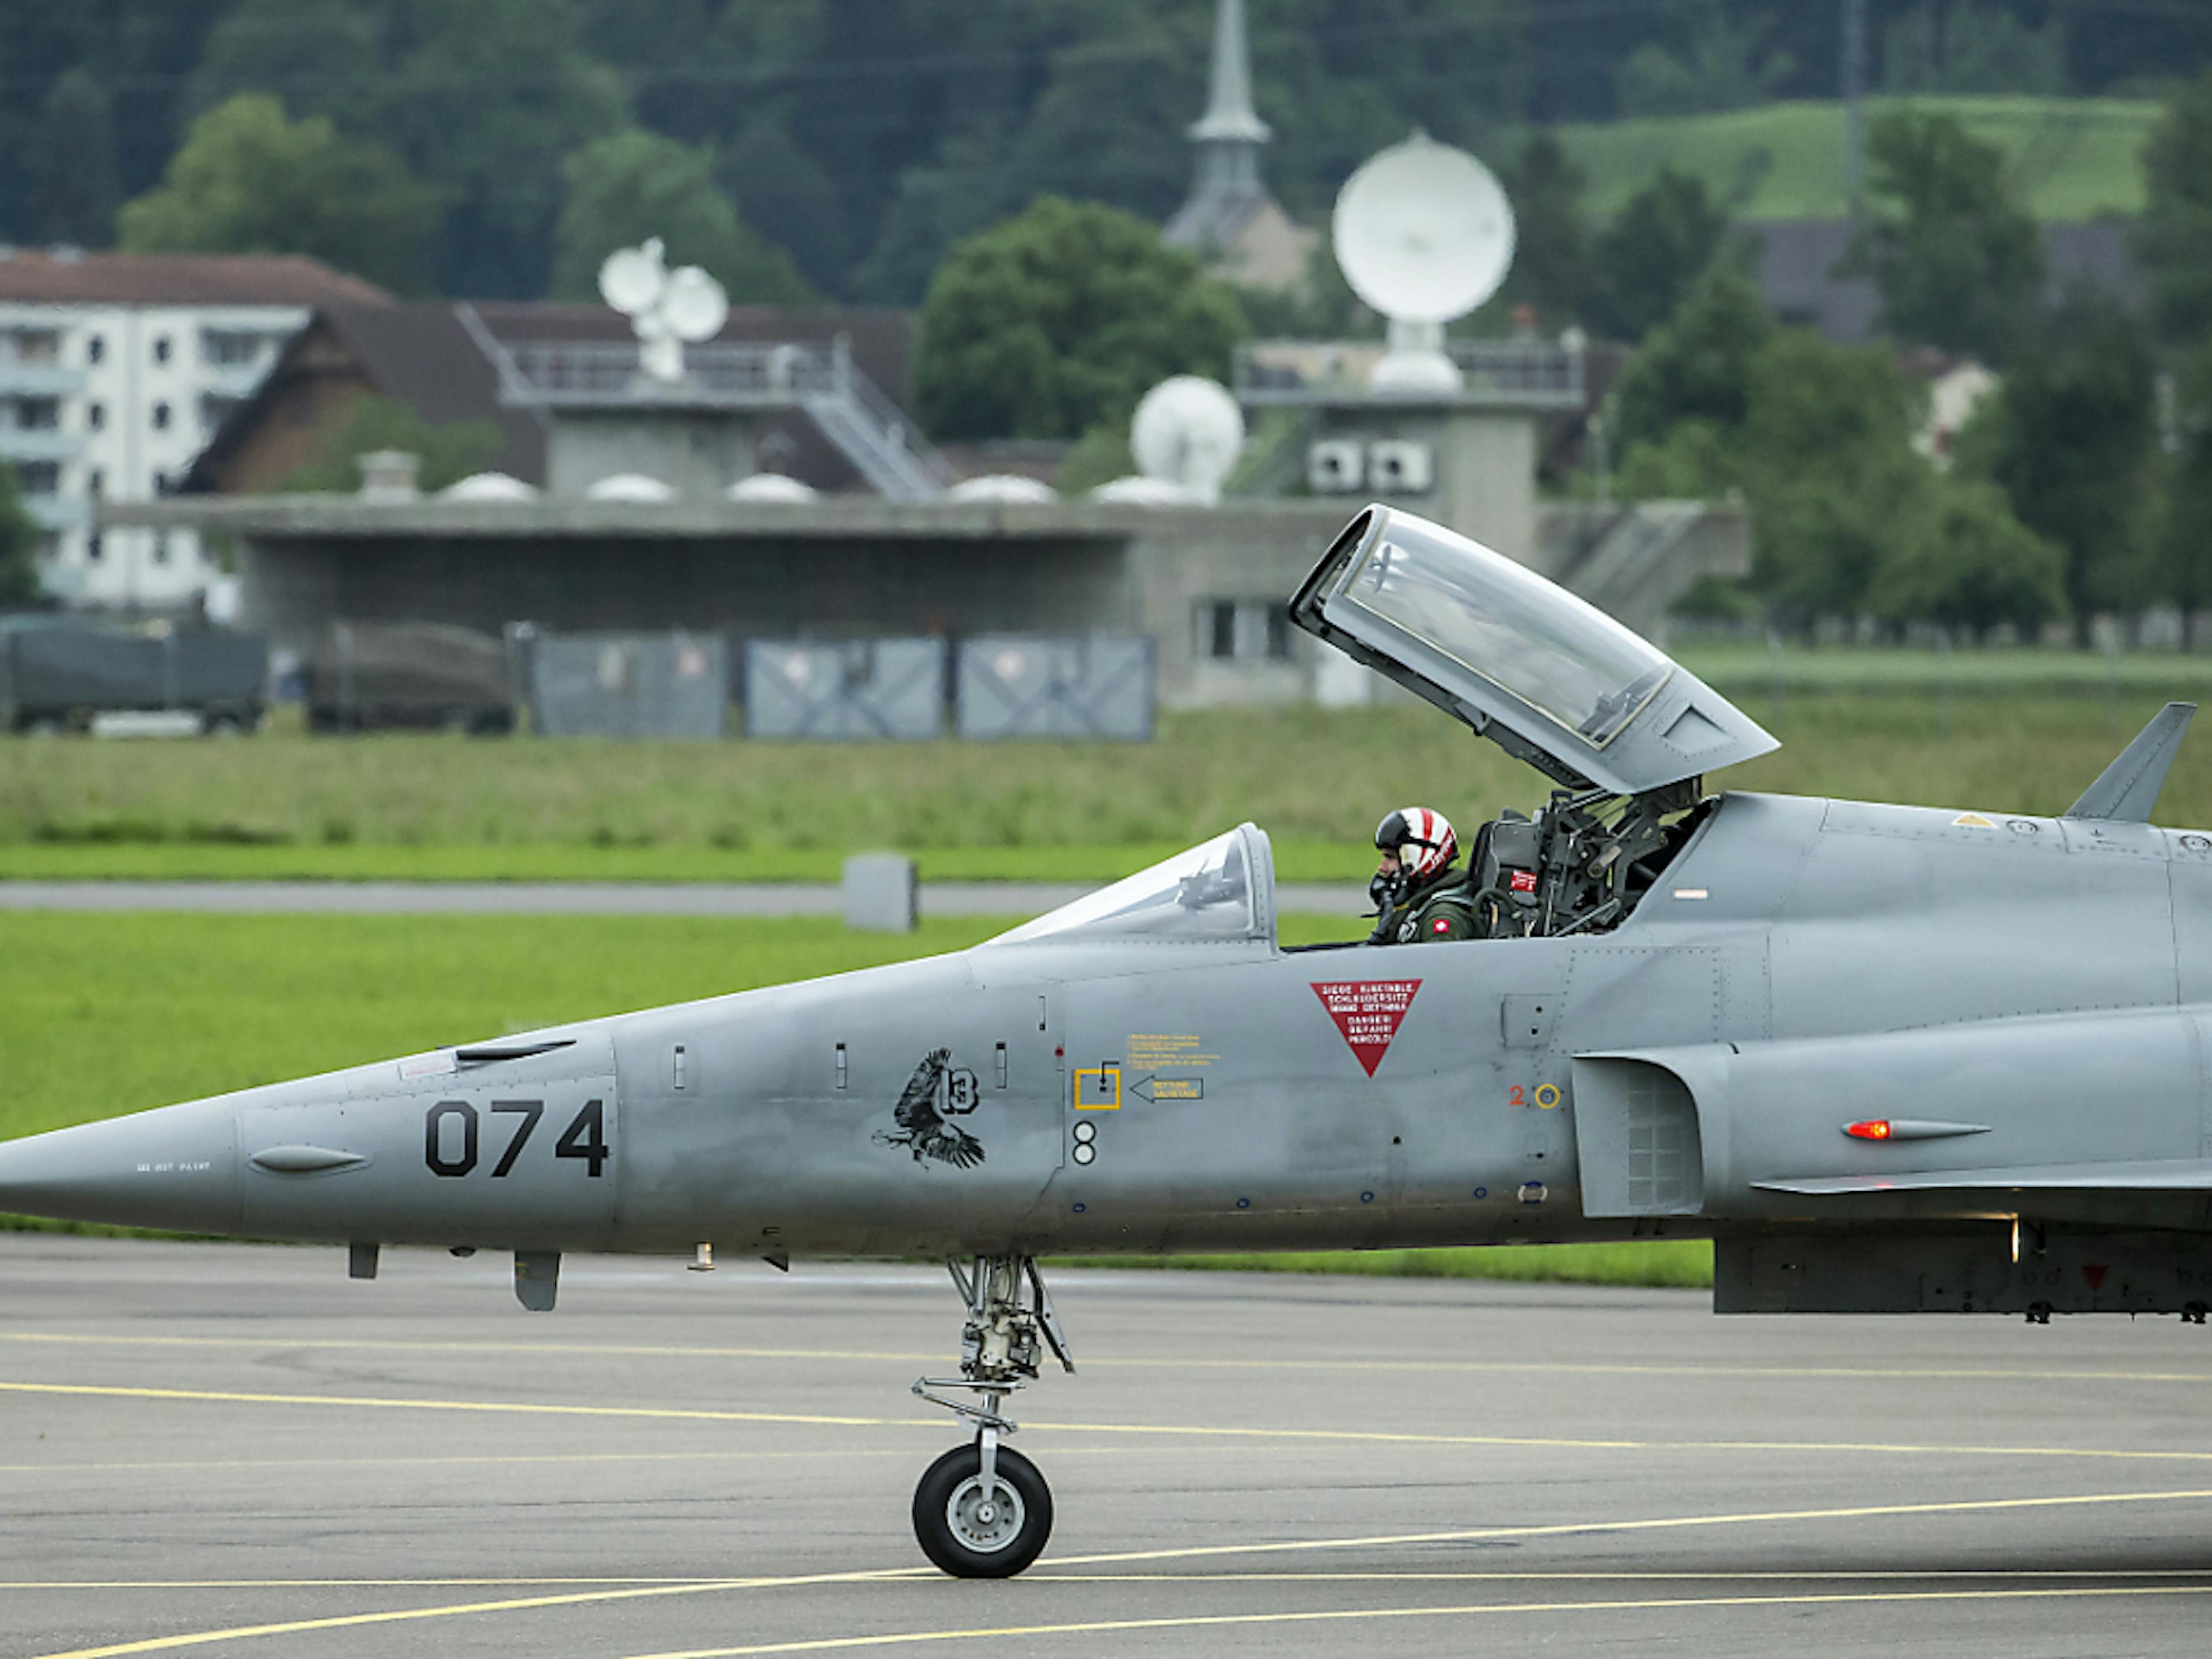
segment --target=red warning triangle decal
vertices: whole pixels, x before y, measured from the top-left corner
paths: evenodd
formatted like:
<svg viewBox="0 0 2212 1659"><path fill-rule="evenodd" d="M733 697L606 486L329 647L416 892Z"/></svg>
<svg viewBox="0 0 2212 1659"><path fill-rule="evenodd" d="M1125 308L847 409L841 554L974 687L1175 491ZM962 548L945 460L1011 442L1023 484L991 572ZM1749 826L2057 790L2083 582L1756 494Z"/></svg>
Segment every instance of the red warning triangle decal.
<svg viewBox="0 0 2212 1659"><path fill-rule="evenodd" d="M1416 979L1373 981L1312 982L1312 987L1368 1076L1371 1078L1391 1043L1422 981Z"/></svg>
<svg viewBox="0 0 2212 1659"><path fill-rule="evenodd" d="M2085 1264L2082 1268L2084 1276L2094 1292L2100 1288L2109 1272L2109 1264Z"/></svg>

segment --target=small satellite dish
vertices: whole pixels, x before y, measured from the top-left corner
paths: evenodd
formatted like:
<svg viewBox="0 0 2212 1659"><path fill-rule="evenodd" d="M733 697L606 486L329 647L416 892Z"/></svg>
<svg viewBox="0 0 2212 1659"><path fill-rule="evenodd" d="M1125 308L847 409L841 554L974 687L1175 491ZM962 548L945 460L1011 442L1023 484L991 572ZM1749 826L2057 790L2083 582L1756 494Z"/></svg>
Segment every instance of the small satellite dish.
<svg viewBox="0 0 2212 1659"><path fill-rule="evenodd" d="M720 330L729 313L726 295L720 284L697 265L667 270L662 239L652 238L637 248L617 250L603 262L599 278L600 293L611 307L629 316L640 344L640 368L654 380L672 384L684 379L684 345L709 339Z"/></svg>
<svg viewBox="0 0 2212 1659"><path fill-rule="evenodd" d="M1220 384L1200 376L1176 376L1153 387L1139 403L1132 422L1131 450L1143 477L1176 485L1190 501L1210 503L1218 501L1221 487L1236 467L1246 435L1242 413L1235 397Z"/></svg>
<svg viewBox="0 0 2212 1659"><path fill-rule="evenodd" d="M1473 310L1497 292L1511 265L1516 235L1512 210L1497 178L1473 155L1416 132L1410 139L1370 159L1349 179L1338 199L1332 222L1336 257L1346 281L1362 301L1389 319L1391 349L1370 378L1377 391L1446 393L1458 390L1462 377L1443 349L1444 324Z"/></svg>

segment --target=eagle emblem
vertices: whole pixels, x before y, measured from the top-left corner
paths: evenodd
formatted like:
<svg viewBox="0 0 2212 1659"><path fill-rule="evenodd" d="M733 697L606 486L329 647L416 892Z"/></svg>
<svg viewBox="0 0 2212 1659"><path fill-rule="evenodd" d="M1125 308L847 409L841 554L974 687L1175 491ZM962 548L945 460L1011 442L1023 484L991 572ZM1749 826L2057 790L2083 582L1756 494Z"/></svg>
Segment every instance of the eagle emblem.
<svg viewBox="0 0 2212 1659"><path fill-rule="evenodd" d="M980 1141L965 1131L947 1122L939 1108L958 1110L949 1097L956 1093L973 1094L973 1074L949 1072L950 1049L939 1048L929 1051L915 1070L893 1111L897 1130L878 1130L872 1138L876 1144L908 1147L916 1163L930 1158L963 1170L975 1167L985 1161L985 1151ZM964 1079L965 1090L957 1087Z"/></svg>

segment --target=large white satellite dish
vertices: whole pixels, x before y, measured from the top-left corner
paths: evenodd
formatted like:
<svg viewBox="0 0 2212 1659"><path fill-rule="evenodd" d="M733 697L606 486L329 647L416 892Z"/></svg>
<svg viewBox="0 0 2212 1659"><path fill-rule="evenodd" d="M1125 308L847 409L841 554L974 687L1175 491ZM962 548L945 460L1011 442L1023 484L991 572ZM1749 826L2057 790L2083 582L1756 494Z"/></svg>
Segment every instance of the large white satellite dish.
<svg viewBox="0 0 2212 1659"><path fill-rule="evenodd" d="M629 316L640 344L640 368L654 380L672 384L684 378L684 346L712 338L726 322L729 309L726 293L720 284L697 265L667 270L662 239L653 237L637 248L617 250L604 261L599 276L599 290L610 307Z"/></svg>
<svg viewBox="0 0 2212 1659"><path fill-rule="evenodd" d="M1218 383L1196 375L1173 376L1152 388L1139 403L1133 421L1129 445L1142 477L1176 485L1192 501L1209 503L1218 501L1222 486L1237 465L1246 434L1242 412L1234 396Z"/></svg>
<svg viewBox="0 0 2212 1659"><path fill-rule="evenodd" d="M1406 142L1371 158L1350 178L1338 198L1333 223L1335 255L1346 281L1363 301L1389 319L1391 350L1374 371L1370 386L1379 392L1449 392L1459 389L1462 377L1443 349L1444 324L1474 309L1497 291L1511 265L1516 234L1512 210L1496 177L1471 155L1417 133Z"/></svg>

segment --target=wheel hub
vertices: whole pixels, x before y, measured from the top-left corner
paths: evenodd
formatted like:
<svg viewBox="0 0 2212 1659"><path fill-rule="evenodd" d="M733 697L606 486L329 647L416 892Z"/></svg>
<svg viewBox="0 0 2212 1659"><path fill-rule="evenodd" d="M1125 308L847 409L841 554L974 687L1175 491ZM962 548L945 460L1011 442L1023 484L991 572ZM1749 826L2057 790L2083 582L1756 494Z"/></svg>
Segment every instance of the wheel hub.
<svg viewBox="0 0 2212 1659"><path fill-rule="evenodd" d="M946 1504L946 1519L951 1533L965 1547L981 1555L996 1553L1012 1544L1021 1534L1025 1513L1019 1494L1004 1480L994 1480L994 1492L986 1493L981 1476L972 1476L956 1488Z"/></svg>

